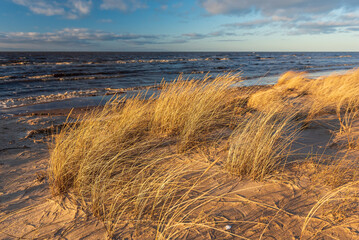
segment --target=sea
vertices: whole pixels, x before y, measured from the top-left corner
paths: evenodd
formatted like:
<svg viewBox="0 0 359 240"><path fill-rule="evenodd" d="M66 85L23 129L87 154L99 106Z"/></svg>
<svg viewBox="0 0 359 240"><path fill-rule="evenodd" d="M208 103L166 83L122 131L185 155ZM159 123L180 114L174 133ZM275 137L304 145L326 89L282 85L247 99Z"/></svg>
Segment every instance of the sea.
<svg viewBox="0 0 359 240"><path fill-rule="evenodd" d="M208 74L212 77L229 72L239 73L243 82L238 84L245 86L275 84L279 76L287 71L306 71L310 77L316 77L333 73L342 73L359 66L359 52L0 52L0 116L34 111L103 105L115 94L127 96L126 95L136 94L164 81L169 82L175 80L180 74L184 78L200 78Z"/></svg>

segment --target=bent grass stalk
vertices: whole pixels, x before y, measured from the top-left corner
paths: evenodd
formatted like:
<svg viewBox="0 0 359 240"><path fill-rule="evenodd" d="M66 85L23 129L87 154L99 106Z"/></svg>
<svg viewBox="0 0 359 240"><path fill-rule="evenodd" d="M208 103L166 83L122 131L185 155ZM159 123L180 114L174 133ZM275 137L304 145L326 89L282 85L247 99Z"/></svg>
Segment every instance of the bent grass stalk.
<svg viewBox="0 0 359 240"><path fill-rule="evenodd" d="M167 136L177 135L179 139L178 148L180 152L191 148L200 142L205 140L206 134L210 132L213 128L227 126L230 121L233 111L237 103L233 103L233 99L228 95L230 86L237 82L239 78L238 74L230 74L218 76L213 80L208 74L200 81L195 79L191 80L183 80L181 75L174 83L166 83L162 84L162 89L158 98L155 102L153 116L150 124L153 134L161 134Z"/></svg>
<svg viewBox="0 0 359 240"><path fill-rule="evenodd" d="M253 179L260 180L273 171L283 159L289 155L289 149L295 138L298 132L298 128L296 128L292 121L296 113L280 115L275 107L270 113L257 113L241 123L238 126L234 131L230 139L230 146L227 159L225 163L225 168L233 174L241 176L248 176Z"/></svg>
<svg viewBox="0 0 359 240"><path fill-rule="evenodd" d="M313 206L309 212L306 217L302 228L301 235L300 239L303 239L304 234L307 227L310 221L314 216L317 211L326 203L329 202L334 199L334 197L340 193L341 193L346 190L348 190L348 194L354 194L349 191L351 187L352 187L359 184L359 181L352 181L354 182L350 182L331 191L324 196Z"/></svg>
<svg viewBox="0 0 359 240"><path fill-rule="evenodd" d="M176 205L184 207L182 203L196 198L196 185L203 181L196 181L197 177L189 178L193 173L193 165L179 161L173 152L165 146L174 141L178 143L181 152L185 151L206 140L206 135L216 128L230 125L234 100L228 98L229 87L238 79L238 75L228 74L210 80L208 75L202 82L196 80L186 81L179 80L172 84L162 84L162 92L158 99L145 100L139 96L129 99L122 99L115 98L101 109L97 109L86 115L74 124L69 124L56 136L50 154L49 178L53 195L62 195L70 192L80 199L83 206L91 210L97 217L103 221L110 236L115 235L118 224L124 220L131 221L156 220L165 217L165 223L176 215L180 216L184 210L172 212ZM194 174L202 175L207 171Z"/></svg>

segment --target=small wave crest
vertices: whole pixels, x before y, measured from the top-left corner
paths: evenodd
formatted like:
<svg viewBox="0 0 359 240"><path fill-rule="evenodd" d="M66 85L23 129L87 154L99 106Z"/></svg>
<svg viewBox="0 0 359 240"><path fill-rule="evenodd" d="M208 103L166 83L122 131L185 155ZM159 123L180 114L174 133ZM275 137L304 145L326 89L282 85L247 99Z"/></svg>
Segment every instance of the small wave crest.
<svg viewBox="0 0 359 240"><path fill-rule="evenodd" d="M0 64L0 66L4 67L9 66L27 66L34 65L32 66L51 65L59 66L74 65L84 65L107 64L117 64L150 63L163 63L182 62L186 62L209 61L226 61L231 60L227 57L215 58L206 57L208 58L185 58L163 59L132 59L126 60L106 61L102 61L96 62L92 61L82 62L33 62L29 61L13 62L4 63Z"/></svg>
<svg viewBox="0 0 359 240"><path fill-rule="evenodd" d="M339 56L332 56L322 57L326 59L341 58L352 58L352 56L350 55L341 55Z"/></svg>
<svg viewBox="0 0 359 240"><path fill-rule="evenodd" d="M25 106L37 104L55 102L68 99L82 97L89 97L109 95L124 94L129 92L133 92L152 89L156 89L160 86L156 85L150 85L146 86L142 86L123 88L108 88L94 89L73 91L69 91L62 93L51 94L45 95L33 96L18 98L12 98L0 100L0 109L6 109Z"/></svg>
<svg viewBox="0 0 359 240"><path fill-rule="evenodd" d="M27 97L19 98L13 98L2 100L0 100L0 108L5 108L3 109L30 105L42 103L46 103L50 102L63 100L76 97L87 96L92 96L97 95L99 91L97 90L81 90L79 91L73 91L62 93L53 94L36 96Z"/></svg>

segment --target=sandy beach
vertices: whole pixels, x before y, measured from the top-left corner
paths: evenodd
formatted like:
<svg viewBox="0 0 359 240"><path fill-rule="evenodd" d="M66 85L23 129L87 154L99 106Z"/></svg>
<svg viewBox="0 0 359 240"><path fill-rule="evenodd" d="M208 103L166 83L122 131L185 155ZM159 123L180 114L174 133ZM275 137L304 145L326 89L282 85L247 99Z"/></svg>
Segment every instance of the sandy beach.
<svg viewBox="0 0 359 240"><path fill-rule="evenodd" d="M336 113L326 112L318 115L301 127L299 135L291 145L291 153L286 160L286 164L276 168L261 181L230 174L224 170L221 163L225 157L228 150L228 137L201 146L178 157L182 163L189 163L195 171L201 170L205 180L199 183L196 190L205 193L208 201L198 198L201 204L191 206L192 212L187 214L188 219L183 219L176 231L170 227L163 233L158 233L158 223L144 218L142 222L132 216L131 212L125 213L117 224L112 239L143 239L166 238L172 235L181 239L355 239L359 237L359 223L357 193L358 187L357 172L359 152L354 148L348 150L347 141L348 136L340 132L340 123ZM70 110L54 110L1 118L0 180L0 239L106 239L109 232L108 223L92 212L71 191L59 196L52 196L49 184L49 149L54 129L61 128ZM242 88L231 91L243 98L248 98L244 93L254 94L258 92L275 91L278 87L270 87ZM288 95L294 105L298 101L304 104L308 97L291 90ZM359 136L359 121L353 120L350 135L353 139ZM71 119L91 110L79 109L72 112ZM254 114L250 109L239 109L249 115Z"/></svg>
<svg viewBox="0 0 359 240"><path fill-rule="evenodd" d="M62 124L66 119L66 113L64 116L62 111L57 111L54 113L48 112L33 116L29 115L9 117L1 119L1 147L0 151L1 177L1 194L0 198L1 208L1 239L15 239L19 238L28 239L46 239L59 238L69 229L71 233L67 237L74 239L90 235L95 239L101 239L103 235L104 231L95 221L91 221L79 208L67 204L59 199L53 198L49 191L47 172L49 155L48 146L51 140L48 134L36 134L34 130L45 129L55 125Z"/></svg>
<svg viewBox="0 0 359 240"><path fill-rule="evenodd" d="M151 240L238 240L359 240L359 1L347 0L336 1L312 0L281 1L199 0L0 0L0 240L26 239Z"/></svg>

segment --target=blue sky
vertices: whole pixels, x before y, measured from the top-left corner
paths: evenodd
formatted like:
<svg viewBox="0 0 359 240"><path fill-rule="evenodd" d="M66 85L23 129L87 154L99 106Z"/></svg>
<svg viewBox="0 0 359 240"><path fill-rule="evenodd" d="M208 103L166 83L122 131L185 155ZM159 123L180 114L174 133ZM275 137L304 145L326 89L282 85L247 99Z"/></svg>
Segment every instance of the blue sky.
<svg viewBox="0 0 359 240"><path fill-rule="evenodd" d="M359 1L355 0L197 0L188 1L164 0L9 0L0 0L0 51L21 51L25 50L40 51L359 51Z"/></svg>

